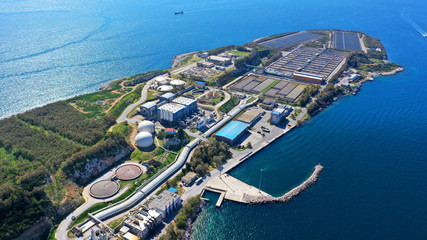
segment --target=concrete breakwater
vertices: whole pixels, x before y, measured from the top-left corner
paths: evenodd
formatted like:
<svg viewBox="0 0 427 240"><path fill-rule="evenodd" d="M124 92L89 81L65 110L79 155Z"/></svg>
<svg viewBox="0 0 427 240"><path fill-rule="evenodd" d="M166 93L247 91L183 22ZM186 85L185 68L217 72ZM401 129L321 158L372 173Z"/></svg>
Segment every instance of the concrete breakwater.
<svg viewBox="0 0 427 240"><path fill-rule="evenodd" d="M321 172L324 168L324 167L319 164L314 167L314 170L310 177L298 186L294 188L285 194L279 197L274 197L269 195L259 196L256 197L253 195L244 194L244 202L250 204L259 204L263 203L280 202L286 202L290 200L296 196L316 182Z"/></svg>

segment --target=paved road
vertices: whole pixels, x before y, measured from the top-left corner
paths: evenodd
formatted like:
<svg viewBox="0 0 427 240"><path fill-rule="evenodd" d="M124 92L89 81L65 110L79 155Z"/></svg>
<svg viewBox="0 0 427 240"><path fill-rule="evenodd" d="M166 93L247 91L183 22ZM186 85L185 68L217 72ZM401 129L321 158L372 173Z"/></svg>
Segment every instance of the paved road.
<svg viewBox="0 0 427 240"><path fill-rule="evenodd" d="M67 227L72 223L71 217L74 216L76 217L88 209L88 208L97 203L110 201L118 197L125 191L129 188L127 187L122 189L115 195L109 198L105 199L96 199L91 197L89 193L90 187L96 182L103 180L111 179L114 174L115 170L124 164L122 164L112 169L103 175L86 186L83 190L82 194L84 199L85 199L85 203L76 209L63 220L59 225L56 231L55 236L57 240L65 239L69 239L67 236Z"/></svg>
<svg viewBox="0 0 427 240"><path fill-rule="evenodd" d="M197 67L197 63L192 63L190 64L185 66L172 71L171 72L172 75L175 75L188 70L194 67Z"/></svg>
<svg viewBox="0 0 427 240"><path fill-rule="evenodd" d="M220 174L227 172L231 169L235 167L255 153L263 148L268 145L279 137L285 134L292 129L283 127L281 127L271 125L267 127L271 130L270 133L265 133L265 137L261 138L255 142L251 142L253 147L250 149L246 149L242 151L231 149L232 155L233 153L233 158L229 160L225 163L219 167L213 170L205 176L203 177L203 181L197 185L198 184L194 184L188 188L184 188L185 192L182 197L183 200L187 200L201 193L202 191L210 180L216 177ZM267 125L267 121L269 117L266 113L259 122L253 127L251 131L254 132L262 125ZM298 108L303 111L297 116L295 120L290 119L289 124L295 126L298 120L302 119L306 113L306 108ZM257 134L256 132L251 134Z"/></svg>
<svg viewBox="0 0 427 240"><path fill-rule="evenodd" d="M137 119L131 118L133 119L128 119L127 116L134 108L140 105L146 101L148 93L148 90L154 80L151 80L147 82L142 90L141 94L141 98L136 102L130 105L124 110L122 114L117 120L118 123L126 122L127 121L130 123L138 124L139 121ZM167 76L166 73L165 75L161 75L163 76Z"/></svg>

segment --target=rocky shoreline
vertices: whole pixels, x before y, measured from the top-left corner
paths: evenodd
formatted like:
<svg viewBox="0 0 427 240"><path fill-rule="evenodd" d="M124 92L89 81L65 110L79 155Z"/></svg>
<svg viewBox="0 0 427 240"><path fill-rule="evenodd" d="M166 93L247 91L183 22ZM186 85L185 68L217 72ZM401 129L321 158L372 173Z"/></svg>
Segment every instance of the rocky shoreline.
<svg viewBox="0 0 427 240"><path fill-rule="evenodd" d="M188 56L197 52L189 52L191 53L186 53L175 56L172 61L172 67L170 68L175 68L180 66L182 61Z"/></svg>

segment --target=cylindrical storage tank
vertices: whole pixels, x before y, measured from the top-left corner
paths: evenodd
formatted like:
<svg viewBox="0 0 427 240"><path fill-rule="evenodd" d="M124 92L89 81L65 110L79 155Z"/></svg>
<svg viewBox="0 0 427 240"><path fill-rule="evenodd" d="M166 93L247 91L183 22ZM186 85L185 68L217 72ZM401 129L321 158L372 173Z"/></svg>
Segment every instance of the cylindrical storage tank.
<svg viewBox="0 0 427 240"><path fill-rule="evenodd" d="M167 82L169 82L167 77L163 76L159 76L154 79L155 81L156 82L160 85L165 85L169 83Z"/></svg>
<svg viewBox="0 0 427 240"><path fill-rule="evenodd" d="M137 134L135 138L135 142L139 147L143 148L150 147L153 143L153 137L151 133L147 132L141 132Z"/></svg>
<svg viewBox="0 0 427 240"><path fill-rule="evenodd" d="M184 86L186 84L185 81L179 80L173 80L169 83L173 86Z"/></svg>
<svg viewBox="0 0 427 240"><path fill-rule="evenodd" d="M140 122L138 126L138 132L148 132L152 134L154 133L155 129L155 128L154 124L150 121L145 120L141 122Z"/></svg>
<svg viewBox="0 0 427 240"><path fill-rule="evenodd" d="M165 92L169 92L173 90L174 88L172 86L168 85L161 85L163 86L159 86L157 89L158 91Z"/></svg>

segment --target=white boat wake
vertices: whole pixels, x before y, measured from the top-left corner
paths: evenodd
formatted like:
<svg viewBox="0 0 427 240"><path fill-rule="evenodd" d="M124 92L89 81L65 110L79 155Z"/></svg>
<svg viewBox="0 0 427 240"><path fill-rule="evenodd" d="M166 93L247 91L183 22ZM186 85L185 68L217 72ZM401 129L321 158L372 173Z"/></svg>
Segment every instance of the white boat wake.
<svg viewBox="0 0 427 240"><path fill-rule="evenodd" d="M404 20L408 23L417 31L424 37L427 37L427 32L420 27L409 15L410 14L406 12L406 9L403 9L401 16Z"/></svg>

